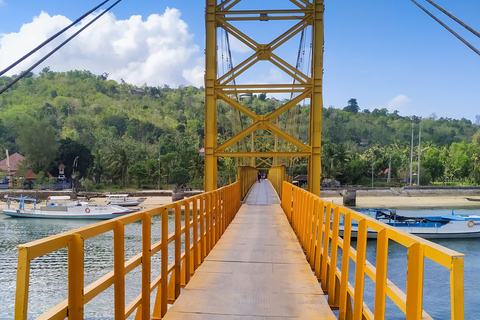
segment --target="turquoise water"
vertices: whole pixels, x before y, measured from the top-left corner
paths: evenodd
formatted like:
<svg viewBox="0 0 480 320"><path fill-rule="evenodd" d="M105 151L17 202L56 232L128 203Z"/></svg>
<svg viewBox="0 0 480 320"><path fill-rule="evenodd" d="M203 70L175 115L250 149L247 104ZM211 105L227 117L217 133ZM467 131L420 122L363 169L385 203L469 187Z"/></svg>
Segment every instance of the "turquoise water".
<svg viewBox="0 0 480 320"><path fill-rule="evenodd" d="M17 245L90 224L95 222L84 220L14 219L0 213L0 320L13 319L14 311L17 253ZM31 266L31 280L29 311L29 319L33 319L63 300L66 296L67 289L66 250L62 250L34 260ZM478 282L480 278L480 239L436 240L434 242L467 255L464 260L465 297L465 319L478 319L478 305L480 301L480 286ZM445 269L426 259L426 272L424 282L424 309L435 319L450 319L449 274ZM85 281L86 285L113 269L112 233L110 232L85 242ZM389 255L388 277L405 292L406 282L406 251L401 246L391 243ZM110 288L85 306L85 319L113 319L113 290ZM135 223L125 228L126 260L141 251L141 223ZM127 303L134 299L140 292L139 282L141 277L140 272L134 271L126 277L126 299ZM451 209L434 210L396 210L399 215L428 215L451 214ZM367 281L365 291L365 301L373 310L373 284ZM404 319L404 316L396 317L398 309L393 303L387 303L387 319ZM375 239L367 244L367 259L375 265ZM158 216L153 218L154 229L152 233L153 243L160 238L160 221ZM152 274L157 276L160 272L159 255L153 256ZM478 210L455 209L456 214L477 214ZM169 230L174 227L169 222ZM353 283L353 274L349 280Z"/></svg>

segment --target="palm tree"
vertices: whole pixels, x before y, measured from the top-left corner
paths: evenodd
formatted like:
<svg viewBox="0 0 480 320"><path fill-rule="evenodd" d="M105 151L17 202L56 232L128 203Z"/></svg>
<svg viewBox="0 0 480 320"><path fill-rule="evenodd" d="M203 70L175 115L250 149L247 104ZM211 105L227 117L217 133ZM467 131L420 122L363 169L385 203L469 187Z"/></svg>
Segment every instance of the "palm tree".
<svg viewBox="0 0 480 320"><path fill-rule="evenodd" d="M123 146L116 145L108 156L108 166L114 180L120 180L121 187L124 187L126 180L127 170L130 164L130 160L126 150Z"/></svg>

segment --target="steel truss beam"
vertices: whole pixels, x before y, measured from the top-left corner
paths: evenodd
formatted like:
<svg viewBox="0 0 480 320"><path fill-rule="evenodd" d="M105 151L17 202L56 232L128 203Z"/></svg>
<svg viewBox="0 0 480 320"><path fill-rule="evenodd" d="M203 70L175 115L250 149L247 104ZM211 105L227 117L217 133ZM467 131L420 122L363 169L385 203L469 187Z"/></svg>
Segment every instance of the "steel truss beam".
<svg viewBox="0 0 480 320"><path fill-rule="evenodd" d="M260 164L268 164L267 158L290 157L309 157L309 191L319 195L320 189L320 165L322 94L323 52L323 18L324 0L289 0L296 8L275 10L234 10L242 0L206 0L206 62L205 85L206 96L205 129L205 190L210 191L216 188L217 157L247 157L258 158ZM308 27L312 25L312 62L311 77L305 74L278 56L274 51ZM254 52L221 77L217 75L217 28L223 29ZM274 123L279 116L306 99L310 99L309 142L305 144L281 129ZM251 124L242 131L217 146L217 98L222 100L251 119ZM268 115L259 115L230 97L234 94L247 93L286 93L294 92L299 95ZM234 21L253 21L283 20L299 20L295 24L268 43L262 45L230 23ZM267 61L291 77L293 83L275 84L254 84L232 85L233 80L255 66L259 61ZM251 134L252 146L251 152L229 152L228 149ZM279 152L277 146L279 137L295 147L298 152ZM276 142L272 149L272 141ZM260 134L266 130L267 134Z"/></svg>

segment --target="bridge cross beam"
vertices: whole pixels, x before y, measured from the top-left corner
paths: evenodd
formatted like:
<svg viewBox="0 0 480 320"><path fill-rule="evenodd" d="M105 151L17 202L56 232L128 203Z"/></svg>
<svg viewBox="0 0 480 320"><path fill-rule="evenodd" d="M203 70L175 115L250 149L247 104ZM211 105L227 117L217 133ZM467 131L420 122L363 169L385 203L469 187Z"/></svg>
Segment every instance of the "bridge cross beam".
<svg viewBox="0 0 480 320"><path fill-rule="evenodd" d="M323 0L289 0L294 8L270 10L240 10L235 7L243 0L206 0L206 24L205 123L205 191L217 189L217 157L243 157L253 159L253 165L276 164L279 157L308 157L309 190L319 196L321 171L321 116L323 104L322 99L323 49ZM312 27L312 62L311 75L307 75L277 55L276 50L307 28ZM254 52L220 77L217 73L217 32L219 28L223 29ZM248 126L219 145L217 141L217 100L221 100L251 119ZM311 99L308 142L303 142L288 132L281 129L278 123L279 117L306 99ZM232 95L243 93L291 93L299 94L269 114L259 115L233 98ZM251 21L254 20L267 22L273 20L298 20L287 31L283 30L269 42L259 43L235 26L231 21ZM261 61L268 62L291 78L294 82L279 84L237 84L233 81L240 75L253 68ZM249 135L251 140L251 152L235 152L235 144L244 143ZM261 130L273 135L273 139L263 139ZM279 138L284 143L279 149Z"/></svg>

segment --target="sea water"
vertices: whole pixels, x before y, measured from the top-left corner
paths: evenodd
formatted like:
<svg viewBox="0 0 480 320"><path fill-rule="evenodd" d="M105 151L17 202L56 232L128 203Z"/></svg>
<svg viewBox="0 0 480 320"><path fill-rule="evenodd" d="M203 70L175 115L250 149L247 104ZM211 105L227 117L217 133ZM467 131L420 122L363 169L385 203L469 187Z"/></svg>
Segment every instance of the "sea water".
<svg viewBox="0 0 480 320"><path fill-rule="evenodd" d="M35 240L87 225L96 221L81 220L31 219L12 218L0 213L0 320L14 319L15 290L16 286L17 246ZM66 250L60 250L34 260L31 265L31 281L29 299L29 319L33 319L65 299L67 295L67 271L66 267L67 255ZM439 239L434 242L466 255L464 261L465 319L478 319L478 306L480 302L480 252L479 239ZM424 309L435 319L450 319L449 273L447 269L425 258L424 297ZM113 249L112 232L85 241L85 284L87 285L113 269ZM388 277L405 293L406 287L406 270L407 252L402 246L391 242L388 260ZM113 319L113 288L110 288L85 305L85 319ZM125 227L126 260L141 252L141 223L135 223ZM141 268L137 268L126 276L126 299L128 305L140 292ZM451 214L453 209L412 210L397 210L397 214L412 216ZM404 319L404 314L387 298L386 319ZM374 285L367 277L365 288L365 302L373 311ZM367 259L375 265L375 240L369 240L367 247ZM158 253L152 260L152 274L157 275L161 273ZM455 209L455 214L478 214L480 210ZM159 228L152 232L152 243L159 240ZM151 220L158 226L160 216L156 216ZM353 284L355 275L351 275L348 280ZM169 221L169 229L173 229L173 221Z"/></svg>

